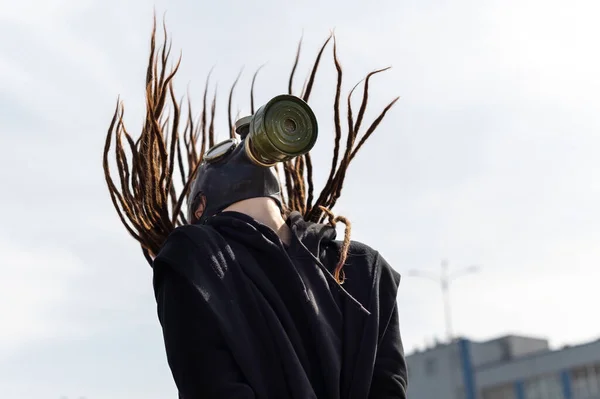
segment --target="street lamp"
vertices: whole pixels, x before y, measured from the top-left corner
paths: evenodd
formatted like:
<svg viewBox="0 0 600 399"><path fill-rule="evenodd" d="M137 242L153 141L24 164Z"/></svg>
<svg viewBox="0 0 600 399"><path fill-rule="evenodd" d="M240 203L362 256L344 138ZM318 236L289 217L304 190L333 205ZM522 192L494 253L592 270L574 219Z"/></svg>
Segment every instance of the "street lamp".
<svg viewBox="0 0 600 399"><path fill-rule="evenodd" d="M448 262L444 260L441 263L441 274L437 275L425 271L417 270L409 270L408 273L409 276L419 277L434 281L439 284L442 291L443 296L446 331L448 341L451 342L453 338L451 317L451 313L449 291L449 286L452 281L459 277L466 275L475 273L479 271L480 267L476 265L473 265L449 274L448 271Z"/></svg>

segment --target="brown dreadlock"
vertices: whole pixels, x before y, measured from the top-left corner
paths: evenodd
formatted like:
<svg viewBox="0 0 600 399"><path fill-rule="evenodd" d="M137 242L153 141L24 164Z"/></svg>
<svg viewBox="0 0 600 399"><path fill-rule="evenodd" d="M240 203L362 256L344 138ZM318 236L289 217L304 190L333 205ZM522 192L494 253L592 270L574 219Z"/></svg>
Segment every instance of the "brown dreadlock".
<svg viewBox="0 0 600 399"><path fill-rule="evenodd" d="M206 150L215 144L214 122L216 107L216 91L207 111L208 89L211 73L207 77L199 120L194 119L191 104L188 96L185 124L181 133L182 103L176 99L173 87L173 79L179 68L181 56L173 68L167 72L167 65L171 51L166 28L163 23L164 43L156 49L156 19L154 19L146 78L146 118L140 135L135 141L127 130L123 121L124 111L123 103L119 100L107 134L103 159L105 177L113 204L127 231L140 243L145 257L150 264L170 233L178 226L188 223L182 210L183 203L187 198L193 178ZM338 58L335 38L332 33L320 48L300 97L308 103L323 53L333 38L333 59L337 73L336 93L333 106L335 130L334 153L327 182L315 201L314 196L313 171L310 153L277 166L277 173L280 178L286 212L297 211L308 221L323 222L326 216L333 227L339 220L347 226L338 264L334 274L337 281L343 283L342 268L346 260L350 242L351 223L343 217L335 217L331 211L340 196L349 164L398 99L391 101L358 139L368 100L370 77L389 68L369 72L364 81L362 101L355 121L351 104L351 97L358 84L348 94L347 103L348 113L347 118L348 130L345 148L340 160L342 130L340 103L342 80L342 69ZM293 94L292 87L300 56L302 41L299 42L288 84L288 94ZM108 160L113 138L119 188L113 179ZM238 75L229 92L228 109L230 136L234 135L231 108L233 93L239 79ZM250 91L251 112L254 113L254 84L261 66L254 74ZM163 113L169 101L172 107L171 115ZM181 181L181 189L175 188L177 173Z"/></svg>

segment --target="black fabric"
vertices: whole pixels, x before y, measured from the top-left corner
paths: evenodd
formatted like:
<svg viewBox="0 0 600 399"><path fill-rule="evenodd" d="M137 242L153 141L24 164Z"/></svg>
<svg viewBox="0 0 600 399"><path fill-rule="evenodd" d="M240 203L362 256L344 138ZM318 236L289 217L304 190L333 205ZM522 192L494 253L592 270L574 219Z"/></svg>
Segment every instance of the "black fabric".
<svg viewBox="0 0 600 399"><path fill-rule="evenodd" d="M191 225L180 227L173 232L154 262L154 286L169 364L182 399L203 398L327 399L406 398L406 367L400 336L396 297L400 277L375 250L353 241L345 267L346 281L343 287L336 283L331 274L337 262L340 247L332 227L305 222L299 214L293 213L287 221L294 233L291 245L285 249L275 232L247 216L233 212L224 212L210 219L207 225Z"/></svg>

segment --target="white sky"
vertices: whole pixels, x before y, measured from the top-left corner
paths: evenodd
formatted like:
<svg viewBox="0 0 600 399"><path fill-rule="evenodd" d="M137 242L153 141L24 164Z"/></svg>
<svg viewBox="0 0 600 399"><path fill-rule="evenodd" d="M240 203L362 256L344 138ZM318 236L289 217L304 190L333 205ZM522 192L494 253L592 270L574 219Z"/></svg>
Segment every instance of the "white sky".
<svg viewBox="0 0 600 399"><path fill-rule="evenodd" d="M411 268L437 272L443 257L456 269L471 264L483 265L482 273L460 279L451 288L455 332L478 340L512 332L547 337L556 346L600 337L600 318L594 316L600 256L600 161L599 157L600 57L597 47L599 3L595 1L547 1L535 0L379 1L367 9L361 1L314 2L222 1L203 6L191 1L128 2L83 0L0 0L0 187L0 323L0 397L7 399L51 398L146 399L177 397L165 359L148 267L134 241L126 235L109 200L101 169L103 142L118 94L124 99L130 131L139 126L143 109L143 86L153 8L166 15L175 55L183 51L183 66L176 82L181 95L188 86L198 108L206 73L214 65L221 101L240 68L246 66L235 103L243 112L249 109L247 90L253 70L268 61L258 80L258 104L285 90L298 38L304 33L304 49L299 86L318 47L335 28L347 91L370 70L391 65L395 68L373 79L370 117L397 94L402 97L350 169L343 199L336 210L352 219L354 238L377 248L404 277L399 296L403 336L408 352L444 335L441 294L433 283L405 276ZM322 129L317 149L319 181L323 181L333 136L331 129L334 69L328 51L312 99ZM225 127L224 114L220 114L220 129Z"/></svg>

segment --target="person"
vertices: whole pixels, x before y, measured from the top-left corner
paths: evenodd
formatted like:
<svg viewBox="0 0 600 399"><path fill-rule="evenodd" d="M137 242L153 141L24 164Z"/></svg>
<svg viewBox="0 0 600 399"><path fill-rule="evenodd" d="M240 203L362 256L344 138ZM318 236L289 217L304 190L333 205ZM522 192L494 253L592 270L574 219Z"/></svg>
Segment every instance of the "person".
<svg viewBox="0 0 600 399"><path fill-rule="evenodd" d="M339 105L342 72L333 36L333 58L338 74L334 112L335 126L335 148L329 177L321 193L315 197L310 151L271 166L251 161L253 151L248 151L248 119L242 118L235 126L231 117L231 103L236 81L229 92L229 117L230 139L215 146L215 123L216 93L207 112L207 80L199 123L195 123L190 109L186 124L180 123L181 105L175 98L172 82L180 63L170 71L166 70L170 49L165 44L157 50L154 24L147 78L147 116L140 137L135 141L124 126L122 105L119 101L107 135L103 163L106 180L115 209L128 232L140 243L144 256L153 268L153 281L158 317L162 328L167 358L180 398L294 398L301 399L320 398L406 398L407 375L396 299L400 276L375 249L351 239L351 222L331 212L340 195L349 164L397 99L388 104L359 140L368 96L368 80L382 69L366 75L361 108L354 119L348 94L349 129L345 149L340 157L341 127ZM301 105L309 100L318 67L331 35L320 49L300 97L292 96L293 80L300 53L299 45L289 82L287 99ZM120 185L116 185L108 159L113 144ZM345 223L344 240L336 240L336 223ZM251 90L251 113L255 116L254 93L255 73ZM174 110L168 119L164 114L168 99Z"/></svg>

